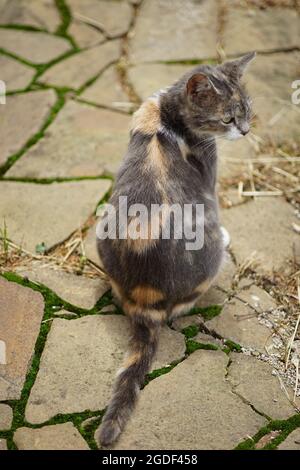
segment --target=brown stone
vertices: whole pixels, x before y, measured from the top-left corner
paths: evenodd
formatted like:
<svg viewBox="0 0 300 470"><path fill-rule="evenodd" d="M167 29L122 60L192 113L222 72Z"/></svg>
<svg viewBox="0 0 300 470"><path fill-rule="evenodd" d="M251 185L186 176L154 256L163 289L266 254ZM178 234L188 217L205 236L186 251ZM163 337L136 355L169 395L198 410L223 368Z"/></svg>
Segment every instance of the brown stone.
<svg viewBox="0 0 300 470"><path fill-rule="evenodd" d="M278 450L300 450L300 429L298 428L291 432L283 442L278 446Z"/></svg>
<svg viewBox="0 0 300 470"><path fill-rule="evenodd" d="M0 400L11 400L20 398L21 392L32 356L35 344L39 331L44 309L44 302L41 294L17 284L0 278L0 338L5 344L6 354L4 364L0 363Z"/></svg>

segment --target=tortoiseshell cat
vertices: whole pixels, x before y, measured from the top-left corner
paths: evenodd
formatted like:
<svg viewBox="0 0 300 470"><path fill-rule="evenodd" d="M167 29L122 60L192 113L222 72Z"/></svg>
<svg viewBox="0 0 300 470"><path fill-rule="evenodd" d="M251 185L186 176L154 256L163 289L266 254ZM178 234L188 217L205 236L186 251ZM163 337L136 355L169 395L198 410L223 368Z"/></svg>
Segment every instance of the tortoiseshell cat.
<svg viewBox="0 0 300 470"><path fill-rule="evenodd" d="M218 207L215 188L217 167L216 136L223 136L232 140L240 137L249 131L251 114L250 101L241 82L242 75L247 65L254 57L256 53L248 53L239 59L216 66L200 65L185 75L172 86L149 98L134 115L128 151L117 177L111 201L118 211L119 196L128 196L128 206L137 203L150 208L150 204L204 204L205 210L204 227L204 246L198 250L186 250L184 239L132 239L98 239L98 249L105 268L110 277L113 290L131 321L132 331L129 354L122 369L118 373L112 398L102 422L98 437L102 445L109 445L117 439L134 407L139 391L150 368L157 346L160 327L166 322L190 309L198 297L206 291L217 275L224 255L224 243L218 217Z"/></svg>

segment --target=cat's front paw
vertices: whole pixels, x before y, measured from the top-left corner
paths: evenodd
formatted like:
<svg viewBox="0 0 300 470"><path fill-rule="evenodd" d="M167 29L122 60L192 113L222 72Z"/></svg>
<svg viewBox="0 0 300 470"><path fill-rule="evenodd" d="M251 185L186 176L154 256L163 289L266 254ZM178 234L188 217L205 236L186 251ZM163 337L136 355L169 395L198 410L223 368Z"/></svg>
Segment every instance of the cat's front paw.
<svg viewBox="0 0 300 470"><path fill-rule="evenodd" d="M228 247L230 244L231 239L228 231L222 226L220 228L221 230L223 242L225 248L229 248Z"/></svg>

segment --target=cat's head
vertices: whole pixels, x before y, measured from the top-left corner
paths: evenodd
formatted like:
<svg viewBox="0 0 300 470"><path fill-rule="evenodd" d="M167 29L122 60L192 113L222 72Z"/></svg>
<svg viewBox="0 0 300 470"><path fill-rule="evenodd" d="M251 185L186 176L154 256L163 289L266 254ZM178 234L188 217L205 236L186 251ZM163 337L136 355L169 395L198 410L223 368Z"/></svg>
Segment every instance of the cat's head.
<svg viewBox="0 0 300 470"><path fill-rule="evenodd" d="M257 55L253 52L247 54L236 60L226 62L221 65L215 67L211 66L200 66L193 71L191 75L187 77L185 85L186 101L186 116L188 125L192 131L198 134L207 133L214 135L221 135L231 140L238 139L249 132L252 113L251 108L251 101L245 90L244 86L241 83L242 76L248 64Z"/></svg>

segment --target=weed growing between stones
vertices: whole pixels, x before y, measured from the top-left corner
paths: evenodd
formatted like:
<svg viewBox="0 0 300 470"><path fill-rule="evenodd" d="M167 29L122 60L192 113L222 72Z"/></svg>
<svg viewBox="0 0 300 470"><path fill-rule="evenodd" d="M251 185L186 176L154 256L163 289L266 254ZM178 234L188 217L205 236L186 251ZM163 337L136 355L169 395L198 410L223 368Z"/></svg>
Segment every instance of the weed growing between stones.
<svg viewBox="0 0 300 470"><path fill-rule="evenodd" d="M220 305L211 305L213 306L203 307L195 307L190 310L187 314L186 316L196 315L200 314L204 319L206 321L210 320L220 314L222 310L222 306Z"/></svg>
<svg viewBox="0 0 300 470"><path fill-rule="evenodd" d="M277 448L280 443L284 441L291 432L300 427L300 415L298 413L286 420L274 420L270 421L267 425L260 429L253 437L246 440L240 443L235 449L238 450L255 450L255 444L265 435L275 430L281 431L281 433L265 446L262 450L272 450Z"/></svg>

